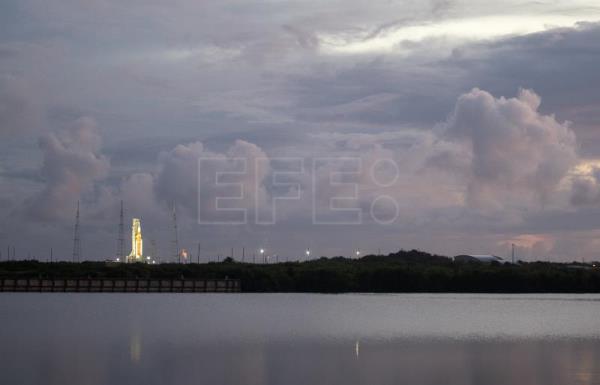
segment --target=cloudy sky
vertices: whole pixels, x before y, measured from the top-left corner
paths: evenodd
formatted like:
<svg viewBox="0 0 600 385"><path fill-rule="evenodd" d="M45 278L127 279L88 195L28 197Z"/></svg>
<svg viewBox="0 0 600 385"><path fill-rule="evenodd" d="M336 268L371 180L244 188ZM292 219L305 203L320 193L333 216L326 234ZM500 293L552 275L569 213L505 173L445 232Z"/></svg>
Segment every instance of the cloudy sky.
<svg viewBox="0 0 600 385"><path fill-rule="evenodd" d="M358 248L363 253L415 248L446 255L481 253L507 256L513 242L520 258L560 261L600 258L600 4L592 0L559 1L409 0L280 1L112 0L3 0L0 7L0 251L5 259L7 245L15 245L18 256L47 259L51 246L58 257L70 260L76 202L81 200L81 240L84 259L105 259L116 255L120 200L125 203L127 227L131 217L141 217L146 244L153 238L163 259L173 256L171 206L176 206L180 246L194 251L201 242L203 259L245 249L247 257L261 247L284 258L298 258L309 247L314 255L349 255Z"/></svg>

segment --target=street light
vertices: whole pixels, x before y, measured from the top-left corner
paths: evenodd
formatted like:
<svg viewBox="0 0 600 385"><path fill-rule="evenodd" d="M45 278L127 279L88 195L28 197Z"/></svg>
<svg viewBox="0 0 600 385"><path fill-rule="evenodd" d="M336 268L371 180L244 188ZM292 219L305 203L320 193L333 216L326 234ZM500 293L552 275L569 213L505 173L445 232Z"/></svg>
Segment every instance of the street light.
<svg viewBox="0 0 600 385"><path fill-rule="evenodd" d="M261 258L263 261L264 264L265 262L264 257L264 253L265 251L262 247L259 251L261 256Z"/></svg>
<svg viewBox="0 0 600 385"><path fill-rule="evenodd" d="M360 254L360 250L356 250L356 256L358 257Z"/></svg>

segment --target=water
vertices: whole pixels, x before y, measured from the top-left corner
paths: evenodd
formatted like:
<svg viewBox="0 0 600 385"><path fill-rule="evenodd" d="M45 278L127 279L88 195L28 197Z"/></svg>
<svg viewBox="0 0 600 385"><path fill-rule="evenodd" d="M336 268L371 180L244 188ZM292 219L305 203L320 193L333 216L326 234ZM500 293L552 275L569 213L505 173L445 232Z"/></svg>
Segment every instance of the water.
<svg viewBox="0 0 600 385"><path fill-rule="evenodd" d="M341 295L267 294L27 294L0 293L0 384L158 384L272 384L276 385L313 384L408 384L413 385L492 384L600 384L600 295Z"/></svg>

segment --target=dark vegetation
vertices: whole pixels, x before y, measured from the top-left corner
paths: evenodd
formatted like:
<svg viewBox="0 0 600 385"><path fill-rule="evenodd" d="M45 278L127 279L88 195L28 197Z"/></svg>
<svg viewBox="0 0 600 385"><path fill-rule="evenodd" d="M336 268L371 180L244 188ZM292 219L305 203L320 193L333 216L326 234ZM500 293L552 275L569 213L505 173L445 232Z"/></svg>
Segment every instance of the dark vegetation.
<svg viewBox="0 0 600 385"><path fill-rule="evenodd" d="M508 293L559 292L567 293L600 292L600 270L588 264L564 264L541 262L510 264L469 262L465 263L455 262L449 258L413 250L382 256L368 255L358 259L349 259L341 257L322 258L305 262L289 262L274 264L249 264L228 259L219 263L191 264L164 264L156 265L95 262L71 263L64 262L48 263L33 261L12 261L0 263L0 278L164 278L231 278L242 279L242 291L249 292L473 292Z"/></svg>

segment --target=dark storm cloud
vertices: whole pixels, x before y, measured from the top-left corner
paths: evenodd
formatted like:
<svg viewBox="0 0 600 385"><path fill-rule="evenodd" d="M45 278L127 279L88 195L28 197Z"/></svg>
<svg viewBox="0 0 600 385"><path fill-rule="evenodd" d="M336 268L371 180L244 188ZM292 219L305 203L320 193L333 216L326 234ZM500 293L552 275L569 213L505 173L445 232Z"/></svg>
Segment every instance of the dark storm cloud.
<svg viewBox="0 0 600 385"><path fill-rule="evenodd" d="M514 234L543 232L540 209L584 216L573 205L597 206L597 178L587 173L569 179L569 167L600 155L599 79L596 68L600 58L600 25L589 23L570 28L541 28L538 32L522 34L517 27L539 25L548 15L548 24L572 25L571 20L598 20L598 10L592 2L454 1L294 1L286 2L194 1L190 0L121 2L112 0L4 1L0 7L0 135L7 154L21 132L43 137L41 150L19 143L19 161L3 156L0 166L0 199L17 207L25 195L39 216L49 218L63 212L61 224L70 224L75 200L84 197L90 227L104 231L104 236L112 237L111 222L120 199L126 200L131 213L149 219L148 230L165 232L169 201L177 200L183 212L182 240L198 238L193 222L195 207L195 158L206 153L230 159L238 153L271 157L281 156L360 155L367 165L382 157L402 162L401 187L385 191L400 201L401 220L382 234L384 247L396 248L398 233L404 242L442 252L445 244L477 243L469 234L476 230L490 253ZM314 230L306 222L302 204L287 211L288 223L271 230L279 238L305 242L293 229L300 228L325 243L340 244L347 235L370 234L376 246L381 230ZM78 116L91 116L102 128L103 149L87 141L82 133L57 134ZM215 246L229 242L227 231L248 243L268 238L261 229L201 229ZM450 25L455 21L474 24L484 36L463 35ZM43 237L51 232L36 229L27 217L21 224ZM543 101L538 107L534 93L513 96L520 88L533 90ZM561 221L557 214L554 225L566 231L573 221ZM421 234L436 232L443 240L436 242ZM95 257L109 254L99 241ZM365 209L374 196L367 194L359 206ZM586 220L583 230L594 231L596 223ZM37 176L30 173L38 161L43 162ZM586 159L577 158L576 139ZM423 37L411 32L422 27ZM489 17L505 17L499 24ZM261 191L268 204L269 190ZM370 188L366 174L359 177Z"/></svg>
<svg viewBox="0 0 600 385"><path fill-rule="evenodd" d="M26 80L9 75L0 76L0 137L5 139L10 136L27 134L34 130L39 129L42 123L42 117L43 111L36 97L36 91L28 84Z"/></svg>
<svg viewBox="0 0 600 385"><path fill-rule="evenodd" d="M597 64L600 60L600 24L584 23L573 29L561 29L489 43L479 43L455 48L450 56L436 60L430 57L401 57L389 55L338 68L332 63L294 78L290 88L299 108L297 118L318 121L358 122L377 124L413 123L419 125L429 125L444 118L454 102L456 95L474 87L485 89L496 95L509 95L520 87L533 89L544 97L543 111L556 112L561 119L573 121L575 129L582 137L596 141L596 129L600 124L600 118L595 107L599 105ZM596 147L584 145L584 150L593 152ZM428 44L439 45L428 41L421 49L426 50ZM349 59L343 56L340 61Z"/></svg>
<svg viewBox="0 0 600 385"><path fill-rule="evenodd" d="M593 156L600 155L600 129L600 95L597 91L600 86L600 77L597 70L597 64L600 60L600 24L583 23L574 29L560 29L506 40L496 43L479 45L457 49L454 55L447 63L452 68L463 68L467 70L472 82L493 93L503 95L509 94L516 85L533 89L544 97L543 111L556 113L560 119L572 121L574 129L580 139L584 155Z"/></svg>

